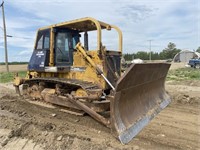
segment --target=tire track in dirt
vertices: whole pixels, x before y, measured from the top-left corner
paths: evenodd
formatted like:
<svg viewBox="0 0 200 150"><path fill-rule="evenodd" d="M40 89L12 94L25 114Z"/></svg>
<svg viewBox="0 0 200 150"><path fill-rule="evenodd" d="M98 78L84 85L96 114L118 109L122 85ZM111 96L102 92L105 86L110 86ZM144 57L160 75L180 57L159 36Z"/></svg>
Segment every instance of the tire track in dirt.
<svg viewBox="0 0 200 150"><path fill-rule="evenodd" d="M21 98L16 96L12 90L4 88L0 93L0 129L8 129L15 134L9 140L7 145L9 148L9 141L20 139L22 138L30 140L37 146L42 145L42 148L47 149L81 149L140 149L165 150L192 149L190 150L200 149L199 141L200 137L199 128L200 124L199 119L200 110L198 105L195 103L181 103L180 99L176 95L181 93L172 89L169 91L173 98L172 103L165 109L127 145L123 145L115 138L111 135L110 130L88 116L81 117L68 114L58 111L57 109L45 108L41 106L31 104ZM190 98L194 96L189 93L185 92ZM56 113L55 117L51 116ZM171 89L173 86L169 85ZM196 100L198 101L198 96Z"/></svg>

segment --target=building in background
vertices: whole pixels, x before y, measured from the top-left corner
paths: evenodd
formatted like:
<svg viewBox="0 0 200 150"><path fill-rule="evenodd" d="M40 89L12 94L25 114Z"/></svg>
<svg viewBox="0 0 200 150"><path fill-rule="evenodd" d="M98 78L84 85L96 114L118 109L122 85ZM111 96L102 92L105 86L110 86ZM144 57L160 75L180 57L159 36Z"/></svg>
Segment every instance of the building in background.
<svg viewBox="0 0 200 150"><path fill-rule="evenodd" d="M182 50L182 51L176 54L173 59L173 62L189 62L189 60L193 58L198 58L196 59L200 58L200 53L188 50Z"/></svg>

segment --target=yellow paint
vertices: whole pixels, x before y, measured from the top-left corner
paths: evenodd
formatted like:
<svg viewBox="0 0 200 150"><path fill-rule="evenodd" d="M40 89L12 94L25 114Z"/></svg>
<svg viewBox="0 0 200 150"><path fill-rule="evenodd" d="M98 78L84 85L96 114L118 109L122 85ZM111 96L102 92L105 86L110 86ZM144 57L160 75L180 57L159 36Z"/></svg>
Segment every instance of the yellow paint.
<svg viewBox="0 0 200 150"><path fill-rule="evenodd" d="M102 42L101 37L102 39L102 35L101 31L102 29L106 29L109 30L114 29L118 32L119 38L119 45L118 50L122 52L122 33L120 29L116 26L115 25L111 25L107 23L97 20L91 17L84 17L86 18L82 18L70 21L60 23L44 27L40 28L39 30L51 29L55 27L66 27L73 30L77 30L81 32L85 32L85 30L89 31L93 31L96 30L97 32L97 50L101 50Z"/></svg>
<svg viewBox="0 0 200 150"><path fill-rule="evenodd" d="M53 28L51 28L50 33L50 60L49 58L50 62L49 60L49 66L54 66L54 39L55 35L53 31Z"/></svg>
<svg viewBox="0 0 200 150"><path fill-rule="evenodd" d="M80 88L77 90L76 91L75 95L77 96L84 97L88 96L87 92L84 90Z"/></svg>

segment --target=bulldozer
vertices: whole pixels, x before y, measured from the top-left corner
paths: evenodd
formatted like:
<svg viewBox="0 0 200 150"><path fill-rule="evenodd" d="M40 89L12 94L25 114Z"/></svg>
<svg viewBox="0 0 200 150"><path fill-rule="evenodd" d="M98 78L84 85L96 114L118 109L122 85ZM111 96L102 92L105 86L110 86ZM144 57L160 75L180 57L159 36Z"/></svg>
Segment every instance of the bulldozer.
<svg viewBox="0 0 200 150"><path fill-rule="evenodd" d="M45 102L55 106L61 107L66 109L68 113L75 114L82 112L89 115L110 129L112 134L119 139L121 143L126 144L132 140L154 117L170 103L170 98L165 89L165 79L170 66L168 63L149 63L133 64L122 73L121 63L122 55L122 32L118 27L89 17L68 21L44 27L38 29L33 52L28 65L27 73L25 78L20 77L16 74L14 78L14 87L19 95L27 96L32 100L36 100ZM107 31L113 30L117 32L118 36L118 46L117 50L107 50L106 46L102 44L102 30ZM96 49L93 50L89 49L89 35L93 30L97 36ZM84 43L85 44L81 44L82 34Z"/></svg>

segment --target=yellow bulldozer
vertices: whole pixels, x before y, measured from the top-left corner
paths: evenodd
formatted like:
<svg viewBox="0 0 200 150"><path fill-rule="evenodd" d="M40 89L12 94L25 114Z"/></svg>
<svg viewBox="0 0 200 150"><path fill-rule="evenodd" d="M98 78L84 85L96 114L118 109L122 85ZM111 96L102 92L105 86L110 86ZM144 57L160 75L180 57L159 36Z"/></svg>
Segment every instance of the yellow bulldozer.
<svg viewBox="0 0 200 150"><path fill-rule="evenodd" d="M59 107L64 107L69 113L84 112L111 129L111 133L119 139L121 143L125 144L132 140L156 115L170 103L170 98L165 89L164 83L170 64L164 63L151 63L133 64L122 74L121 64L122 52L122 32L117 26L111 25L98 20L88 17L60 23L41 28L37 32L36 39L33 52L28 65L28 69L26 77L22 78L17 75L14 78L14 84L16 91L19 95L27 96L31 99L46 102ZM118 50L107 50L105 45L102 42L102 30L108 31L112 30L116 30L118 34ZM89 50L88 37L90 31L96 31L97 35L97 48L94 50ZM83 36L84 45L81 44L81 33ZM22 93L19 86L22 85Z"/></svg>

